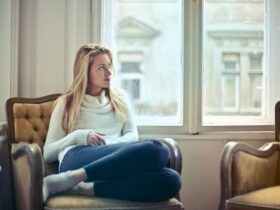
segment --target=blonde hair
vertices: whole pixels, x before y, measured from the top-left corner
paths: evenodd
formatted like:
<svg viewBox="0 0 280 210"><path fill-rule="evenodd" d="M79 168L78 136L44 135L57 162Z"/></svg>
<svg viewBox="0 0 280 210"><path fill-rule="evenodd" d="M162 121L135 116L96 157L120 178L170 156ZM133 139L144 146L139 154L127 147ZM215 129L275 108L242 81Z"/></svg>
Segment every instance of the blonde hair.
<svg viewBox="0 0 280 210"><path fill-rule="evenodd" d="M61 96L64 100L64 104L62 124L63 129L68 133L73 131L77 120L79 116L81 104L86 92L88 81L88 74L91 65L94 61L94 56L101 54L106 54L109 58L113 66L113 60L111 51L107 48L99 44L88 44L81 47L77 52L74 64L74 79L70 88L66 93ZM115 90L110 87L105 89L105 94L108 98L118 119L124 122L127 120L126 111L127 107L122 94Z"/></svg>

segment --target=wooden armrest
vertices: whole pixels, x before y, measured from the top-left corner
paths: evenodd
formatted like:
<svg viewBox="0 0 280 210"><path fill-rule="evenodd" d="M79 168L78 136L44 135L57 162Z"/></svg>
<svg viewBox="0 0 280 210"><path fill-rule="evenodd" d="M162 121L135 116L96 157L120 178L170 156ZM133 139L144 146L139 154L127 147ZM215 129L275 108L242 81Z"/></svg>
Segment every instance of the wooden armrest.
<svg viewBox="0 0 280 210"><path fill-rule="evenodd" d="M44 172L42 154L40 148L37 144L32 144L20 143L18 144L12 144L11 160L12 164L13 177L13 181L15 197L17 210L24 209L41 209L43 201L42 198L42 188L43 176Z"/></svg>
<svg viewBox="0 0 280 210"><path fill-rule="evenodd" d="M221 191L221 195L220 199L219 210L224 209L226 200L232 197L253 191L259 189L276 185L277 179L277 170L279 158L279 143L275 142L269 143L262 147L258 149L252 147L243 143L230 142L225 145L223 152L220 165Z"/></svg>

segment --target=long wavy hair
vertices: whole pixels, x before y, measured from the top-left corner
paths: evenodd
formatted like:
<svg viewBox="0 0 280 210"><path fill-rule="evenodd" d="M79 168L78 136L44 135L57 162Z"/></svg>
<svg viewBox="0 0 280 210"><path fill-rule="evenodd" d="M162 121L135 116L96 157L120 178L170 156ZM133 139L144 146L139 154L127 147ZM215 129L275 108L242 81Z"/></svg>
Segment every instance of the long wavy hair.
<svg viewBox="0 0 280 210"><path fill-rule="evenodd" d="M74 64L74 78L71 86L67 92L61 96L65 102L64 104L62 124L63 129L68 133L72 132L74 130L75 124L79 116L81 104L84 97L85 96L88 83L88 74L91 66L94 61L94 56L101 54L106 54L109 58L113 67L113 59L111 51L107 48L99 44L88 44L81 47L77 52ZM126 111L127 107L122 94L110 87L105 89L105 94L108 98L118 119L124 122L127 120Z"/></svg>

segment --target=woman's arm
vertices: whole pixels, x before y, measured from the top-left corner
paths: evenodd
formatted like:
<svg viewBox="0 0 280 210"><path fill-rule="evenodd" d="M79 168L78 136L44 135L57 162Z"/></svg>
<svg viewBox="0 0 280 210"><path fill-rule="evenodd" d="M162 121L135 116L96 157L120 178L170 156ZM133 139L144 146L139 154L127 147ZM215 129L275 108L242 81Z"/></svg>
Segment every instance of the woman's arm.
<svg viewBox="0 0 280 210"><path fill-rule="evenodd" d="M62 117L63 105L64 101L61 99L59 99L54 109L50 120L49 127L44 148L44 153L43 151L45 163L46 162L52 162L57 160L58 158L59 153L64 149L69 146L72 145L80 144L87 145L87 137L90 130L88 129L79 129L67 134L66 133L62 127Z"/></svg>
<svg viewBox="0 0 280 210"><path fill-rule="evenodd" d="M135 141L139 140L138 130L136 124L134 120L133 113L129 102L128 101L127 97L125 97L127 106L127 120L128 121L124 122L122 130L122 136L116 139L114 139L114 141L120 143L122 142Z"/></svg>

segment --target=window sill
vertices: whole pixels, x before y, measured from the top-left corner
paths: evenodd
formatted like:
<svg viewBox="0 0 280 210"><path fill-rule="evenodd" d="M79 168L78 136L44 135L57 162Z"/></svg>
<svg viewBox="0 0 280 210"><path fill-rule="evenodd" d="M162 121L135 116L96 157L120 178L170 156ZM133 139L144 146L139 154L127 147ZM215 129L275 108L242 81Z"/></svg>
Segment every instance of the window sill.
<svg viewBox="0 0 280 210"><path fill-rule="evenodd" d="M140 132L140 137L143 138L172 138L178 140L231 140L235 141L242 140L261 140L274 141L275 137L274 131L252 131L248 132L248 131L244 132L240 131L233 131L231 132L205 132L192 135L191 134L177 135L163 135L159 134L157 135L153 134L149 135L147 134L143 135L142 136Z"/></svg>

